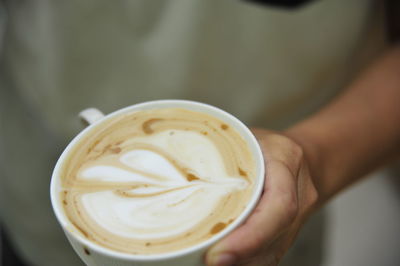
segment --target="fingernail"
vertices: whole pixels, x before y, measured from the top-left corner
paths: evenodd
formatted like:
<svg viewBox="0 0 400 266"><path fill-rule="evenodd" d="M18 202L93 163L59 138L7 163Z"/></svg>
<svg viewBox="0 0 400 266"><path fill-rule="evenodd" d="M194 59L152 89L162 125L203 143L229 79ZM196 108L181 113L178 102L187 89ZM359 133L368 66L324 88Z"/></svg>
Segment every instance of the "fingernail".
<svg viewBox="0 0 400 266"><path fill-rule="evenodd" d="M234 265L234 264L236 260L235 256L231 255L233 254L228 254L226 253L218 256L215 261L216 262L215 265L218 266L230 266Z"/></svg>

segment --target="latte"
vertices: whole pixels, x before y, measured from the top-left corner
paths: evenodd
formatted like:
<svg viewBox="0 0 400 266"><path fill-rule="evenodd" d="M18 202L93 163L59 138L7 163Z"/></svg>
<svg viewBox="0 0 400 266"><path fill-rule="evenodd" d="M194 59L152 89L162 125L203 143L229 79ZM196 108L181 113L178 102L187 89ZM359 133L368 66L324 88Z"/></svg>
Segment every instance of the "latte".
<svg viewBox="0 0 400 266"><path fill-rule="evenodd" d="M76 231L89 240L103 247L130 254L159 254L183 249L197 244L208 239L221 231L236 219L246 207L252 195L255 181L255 160L245 140L234 128L222 121L207 114L179 108L165 108L125 113L102 122L93 128L85 135L71 152L62 166L61 191L60 199L66 215Z"/></svg>

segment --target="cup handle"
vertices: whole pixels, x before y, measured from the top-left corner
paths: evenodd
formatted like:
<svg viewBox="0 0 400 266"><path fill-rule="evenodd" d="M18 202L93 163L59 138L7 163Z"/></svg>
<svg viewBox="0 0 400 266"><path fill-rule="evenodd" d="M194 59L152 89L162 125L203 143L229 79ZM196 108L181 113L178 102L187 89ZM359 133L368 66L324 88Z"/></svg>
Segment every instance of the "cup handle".
<svg viewBox="0 0 400 266"><path fill-rule="evenodd" d="M102 112L95 108L89 108L81 111L78 116L79 116L84 124L89 125L90 125L100 120L105 116Z"/></svg>

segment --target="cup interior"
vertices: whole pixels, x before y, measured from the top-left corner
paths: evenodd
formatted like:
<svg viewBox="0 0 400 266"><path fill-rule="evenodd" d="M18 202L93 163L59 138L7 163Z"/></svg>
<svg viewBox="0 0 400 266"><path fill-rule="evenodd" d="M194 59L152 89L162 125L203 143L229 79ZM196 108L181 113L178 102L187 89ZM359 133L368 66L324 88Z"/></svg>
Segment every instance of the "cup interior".
<svg viewBox="0 0 400 266"><path fill-rule="evenodd" d="M240 225L249 215L256 205L263 189L265 169L263 155L256 139L252 133L240 120L228 113L220 109L210 105L193 101L179 100L159 100L133 105L116 111L107 115L102 119L90 125L78 134L68 145L58 160L52 175L51 184L51 200L53 209L58 220L65 232L67 234L92 250L107 256L125 260L150 261L163 260L186 255L199 250L204 250L228 234ZM237 130L246 141L255 159L257 177L256 178L252 198L250 199L246 208L237 218L222 231L206 240L196 245L180 250L167 253L147 255L137 255L124 253L108 249L90 241L82 236L74 230L63 210L60 200L61 186L60 177L62 166L72 150L75 149L80 139L90 132L94 130L103 123L121 114L136 111L165 108L170 108L172 107L181 108L204 113L214 116L225 122Z"/></svg>

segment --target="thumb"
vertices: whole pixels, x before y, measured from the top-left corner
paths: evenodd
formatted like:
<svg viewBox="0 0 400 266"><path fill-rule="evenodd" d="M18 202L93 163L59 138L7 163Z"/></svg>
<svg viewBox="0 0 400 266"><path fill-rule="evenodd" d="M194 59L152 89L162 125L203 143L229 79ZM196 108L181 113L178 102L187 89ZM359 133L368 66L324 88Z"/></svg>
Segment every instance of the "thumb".
<svg viewBox="0 0 400 266"><path fill-rule="evenodd" d="M266 250L293 221L297 213L297 196L295 182L289 169L282 163L275 161L270 161L268 167L268 171L264 190L264 194L256 208L246 222L214 246L207 252L206 257L207 265L214 266L225 266L232 265L238 261L249 258L262 249L265 253Z"/></svg>

